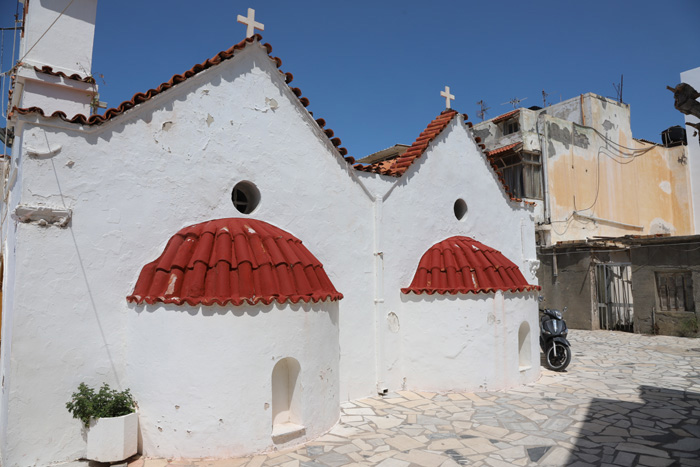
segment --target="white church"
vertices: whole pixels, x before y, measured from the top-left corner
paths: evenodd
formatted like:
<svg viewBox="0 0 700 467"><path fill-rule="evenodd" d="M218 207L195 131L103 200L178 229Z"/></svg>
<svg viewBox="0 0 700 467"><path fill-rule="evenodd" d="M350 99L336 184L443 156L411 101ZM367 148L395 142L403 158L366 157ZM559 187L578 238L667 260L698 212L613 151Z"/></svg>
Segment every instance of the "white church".
<svg viewBox="0 0 700 467"><path fill-rule="evenodd" d="M242 42L101 114L93 114L98 90L90 75L97 0L52 1L24 0L26 18L7 122L15 137L4 187L2 242L3 280L0 362L0 449L4 467L42 465L85 457L84 427L64 407L80 382L131 390L137 402L142 454L160 457L234 457L297 445L324 434L338 422L341 402L404 389L443 392L505 389L537 380L539 371L536 259L532 205L512 196L472 135L467 117L448 107L437 116L425 115L426 128L404 154L386 164L357 165L322 119L307 110L308 101L281 70L269 44L251 30Z"/></svg>

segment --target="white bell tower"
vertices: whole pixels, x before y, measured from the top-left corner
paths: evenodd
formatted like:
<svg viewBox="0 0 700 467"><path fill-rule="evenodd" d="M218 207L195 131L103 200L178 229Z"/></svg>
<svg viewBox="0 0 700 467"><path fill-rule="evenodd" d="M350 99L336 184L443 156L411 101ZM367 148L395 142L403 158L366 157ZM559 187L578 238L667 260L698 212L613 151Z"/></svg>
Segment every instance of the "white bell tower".
<svg viewBox="0 0 700 467"><path fill-rule="evenodd" d="M97 0L19 0L24 6L23 32L19 52L20 62L17 69L16 80L12 97L12 107L16 106L22 108L39 107L48 115L58 110L65 112L69 118L77 114L89 115L97 97L97 87L91 74L93 46L97 5Z"/></svg>

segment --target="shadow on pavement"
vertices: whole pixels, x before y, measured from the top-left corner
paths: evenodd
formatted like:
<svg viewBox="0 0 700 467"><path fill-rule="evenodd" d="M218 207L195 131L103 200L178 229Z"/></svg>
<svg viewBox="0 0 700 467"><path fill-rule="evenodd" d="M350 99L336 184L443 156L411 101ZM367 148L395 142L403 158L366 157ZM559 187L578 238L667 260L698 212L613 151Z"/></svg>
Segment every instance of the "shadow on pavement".
<svg viewBox="0 0 700 467"><path fill-rule="evenodd" d="M688 465L700 466L700 394L690 392L647 386L639 386L640 396L644 402L639 403L605 399L596 399L592 400L575 446L566 465L575 466L613 464L623 466L655 466Z"/></svg>

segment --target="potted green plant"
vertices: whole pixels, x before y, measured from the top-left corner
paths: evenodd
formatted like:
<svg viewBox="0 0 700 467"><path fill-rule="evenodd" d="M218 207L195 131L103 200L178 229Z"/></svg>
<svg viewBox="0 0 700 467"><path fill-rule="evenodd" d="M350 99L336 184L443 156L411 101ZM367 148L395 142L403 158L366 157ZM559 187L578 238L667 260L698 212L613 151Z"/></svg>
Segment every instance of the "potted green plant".
<svg viewBox="0 0 700 467"><path fill-rule="evenodd" d="M88 430L87 435L87 459L103 462L117 462L128 458L137 453L137 440L138 420L136 411L136 404L129 390L119 391L112 389L106 383L97 391L81 382L77 391L73 393L70 401L66 403L66 407L73 417L80 420Z"/></svg>

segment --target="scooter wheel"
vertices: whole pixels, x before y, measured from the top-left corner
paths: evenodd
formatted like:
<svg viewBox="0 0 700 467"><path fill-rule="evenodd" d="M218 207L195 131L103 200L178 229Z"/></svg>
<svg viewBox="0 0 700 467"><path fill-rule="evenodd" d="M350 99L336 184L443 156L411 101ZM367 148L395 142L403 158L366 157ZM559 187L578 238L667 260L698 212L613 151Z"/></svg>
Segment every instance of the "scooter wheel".
<svg viewBox="0 0 700 467"><path fill-rule="evenodd" d="M561 344L557 344L556 346L552 345L547 349L546 356L546 361L547 365L551 370L560 372L565 370L571 361L571 352L568 346Z"/></svg>

